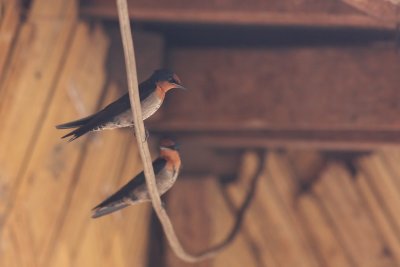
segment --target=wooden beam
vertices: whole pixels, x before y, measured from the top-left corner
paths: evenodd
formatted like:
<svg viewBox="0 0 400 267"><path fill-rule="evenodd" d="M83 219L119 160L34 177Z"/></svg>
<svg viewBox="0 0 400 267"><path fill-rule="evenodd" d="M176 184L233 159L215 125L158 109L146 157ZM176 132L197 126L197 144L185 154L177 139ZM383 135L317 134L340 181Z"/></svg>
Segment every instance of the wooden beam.
<svg viewBox="0 0 400 267"><path fill-rule="evenodd" d="M229 147L258 146L267 147L292 146L331 149L356 149L361 150L400 144L400 107L397 103L400 95L396 85L400 83L400 65L395 50L365 44L356 47L350 46L322 47L324 46L277 48L273 47L245 48L200 47L171 46L168 64L180 77L188 91L173 91L168 95L160 116L148 122L149 129L159 132L167 132L205 144L211 143L219 147Z"/></svg>
<svg viewBox="0 0 400 267"><path fill-rule="evenodd" d="M304 181L304 178L309 176L318 175L315 170L320 168L321 161L325 160L317 153L309 150L305 150L308 152L296 153L292 160L287 153L269 153L269 158L267 168L267 179L271 179L276 191L280 196L285 205L285 209L291 215L291 219L297 222L293 225L297 228L297 233L302 233L303 241L317 258L320 266L332 267L337 266L349 267L351 264L346 257L346 253L337 238L335 233L330 224L329 219L323 211L319 202L312 193L306 191L302 194L298 194L302 188L301 185Z"/></svg>
<svg viewBox="0 0 400 267"><path fill-rule="evenodd" d="M352 266L396 266L396 260L391 252L391 248L383 239L381 235L380 230L371 218L371 212L366 205L356 186L354 178L342 165L334 163L328 166L322 174L319 181L313 186L313 191L321 204L324 208L336 233L337 238L341 243L352 262ZM374 180L378 181L380 178L375 175ZM384 251L389 251L386 253L381 253Z"/></svg>
<svg viewBox="0 0 400 267"><path fill-rule="evenodd" d="M130 8L129 13L131 19L138 22L142 22L184 24L216 24L238 26L284 26L313 27L370 28L383 29L396 27L393 23L376 20L367 16L358 14L340 15L334 15L321 13L311 14L297 14L257 11L248 12L244 11L229 11L227 10L221 11L188 9L184 10L176 9L164 9ZM92 6L81 8L81 14L84 16L108 19L116 19L116 10L108 7L101 7Z"/></svg>
<svg viewBox="0 0 400 267"><path fill-rule="evenodd" d="M4 128L0 133L0 145L1 149L0 158L0 166L1 172L0 187L4 189L1 194L3 199L0 203L0 216L4 219L0 221L0 225L3 223L11 205L15 202L15 194L19 187L29 163L32 159L38 141L38 137L45 129L54 132L51 125L43 126L44 119L49 113L49 105L55 90L54 88L66 59L71 43L71 37L74 36L76 25L76 1L54 1L50 2L37 0L32 5L31 12L28 18L29 22L21 24L13 46L13 52L9 59L6 72L2 72L2 81L0 87L0 117ZM53 15L52 20L43 20L41 13L45 10ZM89 103L87 107L94 107Z"/></svg>
<svg viewBox="0 0 400 267"><path fill-rule="evenodd" d="M400 12L399 10L400 2L396 0L379 0L381 1L373 0L341 0L344 2L356 8L372 17L379 19L381 21L389 22L390 23L395 24L400 22Z"/></svg>
<svg viewBox="0 0 400 267"><path fill-rule="evenodd" d="M202 1L192 1L188 2L176 1L163 2L150 0L145 2L139 1L130 1L129 8L129 13L132 20L140 22L186 24L213 24L244 26L290 26L313 27L341 27L364 28L394 28L394 24L390 22L379 21L359 13L340 1L285 1L285 3L280 3L280 1L268 1L268 2L257 0L246 1L245 5L232 1L225 1L221 3L208 2L206 6ZM86 16L109 19L117 19L117 12L114 2L101 0L82 0L80 10L82 16Z"/></svg>
<svg viewBox="0 0 400 267"><path fill-rule="evenodd" d="M272 148L290 148L290 147L335 150L356 150L363 151L380 148L400 147L400 131L389 131L385 132L375 131L319 131L315 130L305 131L294 130L284 131L251 131L238 133L237 131L233 130L229 132L214 131L205 129L199 132L181 131L173 131L159 130L164 134L170 134L178 137L182 143L194 142L200 145L218 148L232 148L236 149L241 148L255 147ZM151 126L149 129L157 133Z"/></svg>
<svg viewBox="0 0 400 267"><path fill-rule="evenodd" d="M32 150L30 158L26 162L22 161L22 166L18 166L23 172L14 171L13 175L20 175L21 177L10 176L10 181L6 180L10 186L18 186L12 194L6 194L9 206L5 209L3 231L9 232L15 231L14 236L29 236L31 242L24 242L11 246L7 246L3 252L8 257L1 257L1 261L18 257L13 254L23 251L35 251L34 255L23 253L26 261L38 266L46 266L50 250L53 248L53 243L58 233L59 227L63 223L65 208L68 207L70 198L75 186L76 172L80 167L85 155L82 142L69 145L60 140L61 132L54 130L54 125L77 115L76 106L87 108L86 112L92 111L95 107L101 94L105 77L102 65L104 64L108 43L107 37L99 26L93 28L91 35L89 25L83 23L76 26L68 51L65 49L61 52L68 53L60 71L55 73L47 73L46 79L55 79L55 82L48 85L54 93L48 103L47 112L40 117L38 121L29 121L35 118L32 111L20 110L24 115L25 120L30 122L26 127L31 126L30 130L23 131L19 135L32 131L36 126L41 125L36 136L35 143L24 150L16 150L15 146L6 150L8 155L13 155L9 152L26 154L28 149ZM31 86L14 88L26 102L35 99L26 95ZM19 143L18 138L24 138L14 133L7 142ZM39 46L44 48L35 52L42 54L50 53L42 43ZM50 38L49 46L55 46L54 40ZM10 158L4 163L11 162L19 158ZM17 106L21 109L27 109L29 105ZM38 88L46 89L45 85L37 84ZM60 35L48 29L50 35ZM79 96L71 99L73 92ZM66 3L58 5L65 8ZM41 104L36 100L33 104ZM6 266L15 266L7 264L0 264ZM53 55L55 60L61 60ZM36 105L31 109L37 109ZM43 71L47 70L44 65ZM17 183L17 178L21 180Z"/></svg>
<svg viewBox="0 0 400 267"><path fill-rule="evenodd" d="M4 74L3 73L6 66L6 62L10 55L13 48L13 41L18 33L18 29L20 22L20 17L21 5L20 1L14 0L9 1L0 2L0 36L1 34L0 43L0 82Z"/></svg>

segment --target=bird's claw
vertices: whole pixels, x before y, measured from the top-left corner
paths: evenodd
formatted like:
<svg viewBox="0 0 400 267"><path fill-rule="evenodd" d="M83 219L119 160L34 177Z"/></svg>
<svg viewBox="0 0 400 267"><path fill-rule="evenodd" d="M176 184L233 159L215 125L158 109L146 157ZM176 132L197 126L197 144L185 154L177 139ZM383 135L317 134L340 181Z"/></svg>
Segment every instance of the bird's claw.
<svg viewBox="0 0 400 267"><path fill-rule="evenodd" d="M148 130L147 129L146 127L145 129L145 139L143 143L147 141L150 135Z"/></svg>
<svg viewBox="0 0 400 267"><path fill-rule="evenodd" d="M145 130L145 138L143 142L143 143L147 141L150 135L148 130L147 129L146 127ZM136 137L136 133L134 132L133 132L135 137Z"/></svg>

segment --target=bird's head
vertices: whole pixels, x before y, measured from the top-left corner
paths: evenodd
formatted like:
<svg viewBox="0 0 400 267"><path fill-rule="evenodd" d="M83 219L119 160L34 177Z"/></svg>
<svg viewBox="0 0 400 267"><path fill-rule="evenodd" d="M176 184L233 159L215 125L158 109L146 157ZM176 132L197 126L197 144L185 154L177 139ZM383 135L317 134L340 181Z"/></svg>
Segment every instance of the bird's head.
<svg viewBox="0 0 400 267"><path fill-rule="evenodd" d="M179 144L168 138L165 138L161 140L160 145L160 156L167 160L168 162L172 163L175 169L179 169L181 165L181 161L179 153Z"/></svg>
<svg viewBox="0 0 400 267"><path fill-rule="evenodd" d="M179 144L174 141L173 140L168 138L165 138L160 141L160 150L163 151L179 151Z"/></svg>
<svg viewBox="0 0 400 267"><path fill-rule="evenodd" d="M177 75L173 72L169 70L165 69L160 69L155 71L151 77L151 79L155 82L157 86L161 88L164 93L165 93L172 89L187 89L182 85L181 81Z"/></svg>

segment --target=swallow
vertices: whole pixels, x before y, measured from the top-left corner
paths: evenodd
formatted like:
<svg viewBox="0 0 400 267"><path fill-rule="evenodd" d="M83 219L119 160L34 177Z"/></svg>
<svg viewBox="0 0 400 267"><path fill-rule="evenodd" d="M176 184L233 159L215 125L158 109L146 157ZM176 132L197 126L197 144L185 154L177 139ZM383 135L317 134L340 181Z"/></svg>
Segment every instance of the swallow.
<svg viewBox="0 0 400 267"><path fill-rule="evenodd" d="M92 211L92 218L97 218L124 208L128 206L137 204L151 200L147 189L144 172L142 171L125 185L115 193L95 207ZM158 158L154 160L152 165L154 170L157 188L160 196L167 192L173 185L178 177L181 165L181 161L178 149L179 146L173 141L169 139L163 139L160 144L160 154Z"/></svg>
<svg viewBox="0 0 400 267"><path fill-rule="evenodd" d="M107 129L113 129L133 126L133 120L129 96L127 92L126 94L110 104L98 112L87 117L55 126L58 129L66 129L77 128L61 138L70 137L69 142L70 142L87 133L93 131L99 131ZM141 104L143 120L147 119L155 113L161 106L167 92L173 89L184 89L178 76L170 70L162 69L155 71L148 79L139 84L139 92Z"/></svg>

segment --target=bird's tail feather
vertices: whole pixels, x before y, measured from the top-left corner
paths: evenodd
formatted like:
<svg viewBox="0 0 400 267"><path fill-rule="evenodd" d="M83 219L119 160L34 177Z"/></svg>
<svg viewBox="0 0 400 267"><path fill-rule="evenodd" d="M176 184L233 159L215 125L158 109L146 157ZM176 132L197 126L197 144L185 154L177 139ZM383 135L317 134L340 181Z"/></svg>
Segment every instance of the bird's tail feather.
<svg viewBox="0 0 400 267"><path fill-rule="evenodd" d="M117 201L119 202L110 203L110 204L105 206L101 206L101 204L93 209L92 212L92 218L97 218L105 215L111 213L129 206L130 205L126 203L121 201Z"/></svg>
<svg viewBox="0 0 400 267"><path fill-rule="evenodd" d="M62 124L56 125L56 128L59 129L64 129L77 128L83 126L89 122L94 116L95 115L90 115L90 116L77 120L69 122Z"/></svg>
<svg viewBox="0 0 400 267"><path fill-rule="evenodd" d="M70 142L91 131L92 129L88 127L83 126L61 137L63 139L68 137L72 137L69 139L68 138L68 142Z"/></svg>

